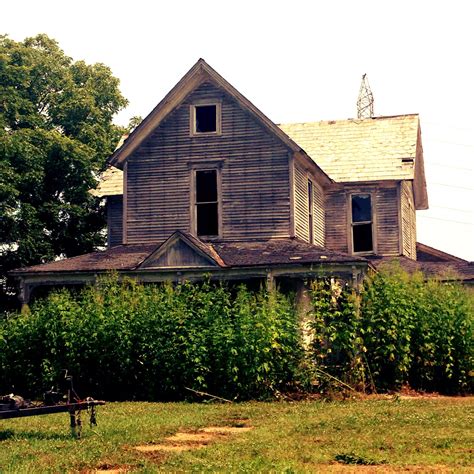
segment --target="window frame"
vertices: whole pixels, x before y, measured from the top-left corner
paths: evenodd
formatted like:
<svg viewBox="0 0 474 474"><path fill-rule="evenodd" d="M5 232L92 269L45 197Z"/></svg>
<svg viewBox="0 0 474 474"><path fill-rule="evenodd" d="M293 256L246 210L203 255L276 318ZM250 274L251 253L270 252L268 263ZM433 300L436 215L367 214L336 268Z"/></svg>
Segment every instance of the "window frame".
<svg viewBox="0 0 474 474"><path fill-rule="evenodd" d="M190 105L190 137L198 137L219 136L222 134L221 125L221 113L222 105L221 101L217 100L201 100L195 101ZM216 130L209 132L198 132L196 129L196 108L204 106L216 106Z"/></svg>
<svg viewBox="0 0 474 474"><path fill-rule="evenodd" d="M365 192L353 192L348 195L349 201L348 209L349 231L349 238L350 244L351 254L356 255L373 255L377 253L376 249L377 247L375 227L376 229L376 219L375 198L374 193L369 191ZM370 196L371 213L371 217L370 221L353 222L353 218L352 207L353 197L358 196ZM356 252L354 248L354 227L371 224L372 249L368 250L360 251Z"/></svg>
<svg viewBox="0 0 474 474"><path fill-rule="evenodd" d="M307 178L307 188L308 210L308 238L310 244L314 244L314 184L311 178Z"/></svg>
<svg viewBox="0 0 474 474"><path fill-rule="evenodd" d="M222 161L220 160L215 162L205 162L197 164L191 164L190 169L191 173L190 200L190 232L198 238L206 240L215 240L222 237ZM197 172L201 171L216 171L217 201L217 213L218 223L217 221L218 234L214 235L198 235L197 209L197 205L206 203L197 203L197 193L196 180Z"/></svg>

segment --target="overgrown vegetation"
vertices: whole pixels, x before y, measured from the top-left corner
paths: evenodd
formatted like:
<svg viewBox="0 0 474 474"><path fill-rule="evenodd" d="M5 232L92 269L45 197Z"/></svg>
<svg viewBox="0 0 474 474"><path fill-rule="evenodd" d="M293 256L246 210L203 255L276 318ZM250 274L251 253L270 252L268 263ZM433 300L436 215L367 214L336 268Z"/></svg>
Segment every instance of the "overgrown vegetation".
<svg viewBox="0 0 474 474"><path fill-rule="evenodd" d="M45 300L39 300L31 307L31 314L11 315L0 325L0 391L9 391L14 387L18 394L37 395L62 378L62 370L66 368L75 375L82 391L110 399L180 399L190 394L184 387L238 399L262 398L294 381L301 355L296 314L291 299L278 293L252 292L243 287L233 290L223 286L212 286L208 283L153 286L143 286L129 279L121 283L114 277L109 277L75 295L65 290L53 294Z"/></svg>
<svg viewBox="0 0 474 474"><path fill-rule="evenodd" d="M175 400L192 396L188 388L227 398L240 400L269 397L284 391L332 392L336 390L386 391L399 389L405 383L415 389L448 393L469 393L473 388L472 372L474 359L473 326L473 295L457 284L423 280L421 275L408 275L396 267L367 279L360 294L331 280L315 282L312 286L312 305L310 313L314 334L312 345L304 350L301 345L299 318L292 297L277 292L251 291L243 286L234 288L209 283L145 286L131 280L119 282L116 276L105 278L96 285L75 293L63 290L35 302L29 314L13 314L0 322L0 393L13 391L28 396L37 396L62 379L62 371L66 368L74 374L81 392L108 399Z"/></svg>
<svg viewBox="0 0 474 474"><path fill-rule="evenodd" d="M448 393L473 392L474 345L473 338L474 319L473 294L455 282L446 283L434 279L426 281L421 273L409 275L398 266L393 266L368 278L360 295L356 295L348 288L334 286L330 281L315 283L312 292L315 316L314 322L315 336L314 347L316 364L354 387L385 391L399 389L404 383L415 389Z"/></svg>

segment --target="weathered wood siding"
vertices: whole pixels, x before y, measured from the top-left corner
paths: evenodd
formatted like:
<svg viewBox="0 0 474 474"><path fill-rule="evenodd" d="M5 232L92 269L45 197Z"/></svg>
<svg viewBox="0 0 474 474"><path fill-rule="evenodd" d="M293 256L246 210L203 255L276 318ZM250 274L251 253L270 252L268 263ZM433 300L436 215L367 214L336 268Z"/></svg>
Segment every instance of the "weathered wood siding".
<svg viewBox="0 0 474 474"><path fill-rule="evenodd" d="M326 226L325 242L328 249L349 253L348 242L348 227L347 216L348 212L347 208L348 200L346 193L343 187L336 186L326 190L325 198Z"/></svg>
<svg viewBox="0 0 474 474"><path fill-rule="evenodd" d="M325 246L325 227L326 223L325 216L325 202L323 189L319 185L314 178L313 183L313 188L314 194L313 198L314 204L314 242L316 245Z"/></svg>
<svg viewBox="0 0 474 474"><path fill-rule="evenodd" d="M324 200L323 190L317 182L316 177L310 174L296 161L294 163L294 187L295 225L295 235L308 243L310 239L309 228L309 218L308 179L311 179L313 186L313 232L314 244L324 246L325 240L325 223Z"/></svg>
<svg viewBox="0 0 474 474"><path fill-rule="evenodd" d="M375 253L379 255L391 256L400 255L399 245L398 196L397 183L381 183L377 185L358 186L354 185L344 185L336 186L326 192L325 206L326 212L326 245L329 249L348 253L352 253L351 234L350 198L351 194L371 194L372 198L374 231L373 236Z"/></svg>
<svg viewBox="0 0 474 474"><path fill-rule="evenodd" d="M129 159L127 167L127 212L126 239L128 243L165 240L174 230L191 231L190 204L191 173L190 165L211 160L221 160L222 220L222 238L230 240L256 238L289 237L290 229L289 163L287 148L283 145L230 97L213 84L203 83L175 110L171 113ZM220 100L222 105L222 134L217 136L190 137L190 104L203 99Z"/></svg>
<svg viewBox="0 0 474 474"><path fill-rule="evenodd" d="M162 253L155 258L151 257L149 261L142 265L141 268L165 268L170 267L174 268L185 267L187 268L192 267L215 266L210 263L209 260L200 255L186 243L179 240L170 246Z"/></svg>
<svg viewBox="0 0 474 474"><path fill-rule="evenodd" d="M122 195L118 195L114 196L107 196L107 228L108 232L107 237L107 244L109 248L118 245L122 244L123 238L123 200Z"/></svg>
<svg viewBox="0 0 474 474"><path fill-rule="evenodd" d="M401 206L401 227L402 249L402 254L415 260L416 258L416 213L414 203L413 188L411 182L407 181L403 181L400 186Z"/></svg>
<svg viewBox="0 0 474 474"><path fill-rule="evenodd" d="M377 247L377 254L387 256L395 256L400 254L399 233L398 193L396 184L389 187L379 187L375 194L376 198L375 207L376 234L375 239Z"/></svg>

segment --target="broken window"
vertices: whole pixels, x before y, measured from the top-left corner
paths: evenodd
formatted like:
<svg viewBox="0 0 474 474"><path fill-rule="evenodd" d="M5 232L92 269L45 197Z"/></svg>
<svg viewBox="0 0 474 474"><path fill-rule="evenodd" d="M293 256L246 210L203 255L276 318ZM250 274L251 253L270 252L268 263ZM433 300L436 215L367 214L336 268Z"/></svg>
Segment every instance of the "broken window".
<svg viewBox="0 0 474 474"><path fill-rule="evenodd" d="M193 115L192 134L213 134L220 133L220 104L205 104L201 105L193 105Z"/></svg>
<svg viewBox="0 0 474 474"><path fill-rule="evenodd" d="M351 200L352 224L352 237L353 251L354 253L365 252L373 252L373 229L371 194L359 194L357 195L352 195Z"/></svg>
<svg viewBox="0 0 474 474"><path fill-rule="evenodd" d="M195 170L195 225L197 236L217 236L219 233L219 212L218 189L218 170Z"/></svg>
<svg viewBox="0 0 474 474"><path fill-rule="evenodd" d="M308 214L309 236L309 241L312 245L314 242L314 237L313 216L313 210L314 206L313 203L313 185L312 181L308 179Z"/></svg>

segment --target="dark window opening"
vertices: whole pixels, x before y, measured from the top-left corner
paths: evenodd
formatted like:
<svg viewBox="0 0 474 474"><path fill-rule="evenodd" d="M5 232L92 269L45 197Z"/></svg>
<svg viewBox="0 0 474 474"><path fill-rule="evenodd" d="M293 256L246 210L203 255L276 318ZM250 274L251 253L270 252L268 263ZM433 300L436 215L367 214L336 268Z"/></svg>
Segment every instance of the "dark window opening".
<svg viewBox="0 0 474 474"><path fill-rule="evenodd" d="M367 222L372 220L371 211L371 195L353 195L352 198L352 223L363 222Z"/></svg>
<svg viewBox="0 0 474 474"><path fill-rule="evenodd" d="M372 235L372 224L362 224L353 227L353 240L354 252L369 252L373 250Z"/></svg>
<svg viewBox="0 0 474 474"><path fill-rule="evenodd" d="M371 196L368 194L364 194L360 195L353 195L351 200L352 216L352 232L353 252L372 252L374 249L373 242L372 213Z"/></svg>
<svg viewBox="0 0 474 474"><path fill-rule="evenodd" d="M312 245L314 242L314 234L313 213L313 184L311 180L308 180L308 215L309 237L309 241Z"/></svg>
<svg viewBox="0 0 474 474"><path fill-rule="evenodd" d="M196 230L198 236L217 236L219 233L219 217L217 173L217 170L204 170L195 172L195 194L196 216Z"/></svg>
<svg viewBox="0 0 474 474"><path fill-rule="evenodd" d="M202 106L195 106L195 133L209 133L217 131L217 105L204 105Z"/></svg>

